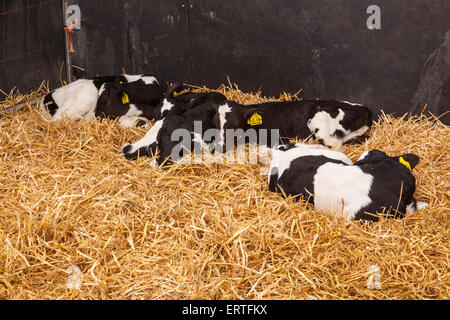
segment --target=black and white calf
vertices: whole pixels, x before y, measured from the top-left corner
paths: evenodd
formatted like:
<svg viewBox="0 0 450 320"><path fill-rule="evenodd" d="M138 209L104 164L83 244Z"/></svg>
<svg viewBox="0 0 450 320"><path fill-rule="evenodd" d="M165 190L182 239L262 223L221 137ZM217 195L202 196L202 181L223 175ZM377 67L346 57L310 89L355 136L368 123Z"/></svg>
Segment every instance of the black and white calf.
<svg viewBox="0 0 450 320"><path fill-rule="evenodd" d="M77 121L81 119L93 120L95 117L95 111L102 85L106 83L124 84L126 83L141 88L146 88L152 90L153 87L159 88L160 86L155 76L151 75L132 75L122 74L124 75L99 77L91 79L80 79L53 91L46 96L41 100L40 109L43 116L50 120L58 120L64 117ZM130 108L125 106L124 109Z"/></svg>
<svg viewBox="0 0 450 320"><path fill-rule="evenodd" d="M227 99L222 94L215 92L200 92L202 93L187 92L181 93L185 88L185 84L177 82L171 85L167 90L161 103L154 109L154 119L157 121L175 114L180 114L197 106L207 103L217 104Z"/></svg>
<svg viewBox="0 0 450 320"><path fill-rule="evenodd" d="M318 212L333 215L341 214L348 219L378 221L380 213L386 214L390 217L403 217L407 211L412 213L425 207L426 203L416 201L413 195L415 191L415 179L411 171L419 161L418 155L410 154L394 157L387 156L384 152L377 150L372 150L363 154L354 165L343 153L327 149L323 147L298 143L278 147L273 150L269 173L269 189L274 192L284 193L288 196L297 196L301 195L311 203Z"/></svg>
<svg viewBox="0 0 450 320"><path fill-rule="evenodd" d="M129 83L105 83L100 87L98 99L95 111L95 117L117 119L120 124L124 127L133 127L137 124L145 124L145 120L150 120L154 118L154 110L162 101L164 93L157 82L148 84L137 82Z"/></svg>
<svg viewBox="0 0 450 320"><path fill-rule="evenodd" d="M367 107L345 101L341 102L332 100L302 100L304 101L280 102L272 102L246 106L231 101L227 101L216 106L217 113L214 119L215 125L220 131L222 146L226 144L228 129L244 129L242 130L254 129L258 131L267 130L267 141L257 139L259 144L271 144L271 129L278 129L279 138L296 138L305 139L312 136L318 139L320 143L328 147L338 149L345 143L361 136L372 126L372 113Z"/></svg>
<svg viewBox="0 0 450 320"><path fill-rule="evenodd" d="M169 88L163 101L155 110L155 120L157 120L144 137L133 144L128 144L123 148L122 153L127 159L134 159L139 156L150 156L156 154L156 149L158 146L159 152L158 163L160 164L169 158L175 163L188 151L201 150L206 144L212 142L213 136L208 139L204 137L204 133L209 129L213 129L214 125L212 120L215 114L215 109L211 106L226 100L225 96L217 92L203 93L179 93L180 85L176 85ZM178 152L174 149L179 146ZM188 136L182 136L183 133Z"/></svg>

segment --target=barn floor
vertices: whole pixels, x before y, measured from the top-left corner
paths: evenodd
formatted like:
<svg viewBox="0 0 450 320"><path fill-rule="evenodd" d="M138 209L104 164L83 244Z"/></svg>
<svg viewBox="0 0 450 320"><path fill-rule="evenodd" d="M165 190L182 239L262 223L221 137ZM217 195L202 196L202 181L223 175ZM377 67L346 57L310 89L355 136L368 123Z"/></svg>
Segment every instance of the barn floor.
<svg viewBox="0 0 450 320"><path fill-rule="evenodd" d="M371 137L365 144L345 146L344 152L354 161L367 149L378 148L392 155L414 152L422 159L414 171L417 181L416 199L430 203L424 210L400 220L385 219L371 225L318 215L308 204L287 200L267 190L266 177L260 174L261 165L239 164L181 164L162 170L152 168L148 157L129 162L117 153L124 144L139 139L146 131L142 129L122 129L116 122L47 122L34 107L0 118L0 299L450 299L449 261L450 255L449 187L450 175L450 128L434 121L433 116L398 119L383 115L370 132ZM219 89L230 98L247 103L264 100L260 94L248 94L224 86ZM368 268L373 265L380 267L381 289L368 289ZM25 97L11 96L9 100L19 101ZM75 280L78 268L81 272L79 283ZM294 98L284 93L283 99Z"/></svg>

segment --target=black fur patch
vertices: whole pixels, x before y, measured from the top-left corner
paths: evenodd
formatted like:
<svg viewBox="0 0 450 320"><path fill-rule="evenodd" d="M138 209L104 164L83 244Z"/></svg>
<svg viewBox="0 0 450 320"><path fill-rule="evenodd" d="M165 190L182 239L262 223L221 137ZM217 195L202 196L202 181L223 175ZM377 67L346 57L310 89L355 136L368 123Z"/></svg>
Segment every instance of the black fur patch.
<svg viewBox="0 0 450 320"><path fill-rule="evenodd" d="M120 76L106 76L93 78L93 83L97 89L98 91L104 83L118 83L122 82L125 83L127 82L126 78L122 75L118 75Z"/></svg>
<svg viewBox="0 0 450 320"><path fill-rule="evenodd" d="M314 177L319 167L326 163L335 163L342 164L343 162L338 160L329 158L324 156L304 156L293 160L290 165L289 169L284 171L282 176L278 178L276 184L278 185L276 189L280 194L282 189L287 196L294 196L303 195L305 199L309 199L309 203L313 203L314 197L310 195L314 193ZM275 184L271 180L275 177L272 174L270 183Z"/></svg>
<svg viewBox="0 0 450 320"><path fill-rule="evenodd" d="M343 138L345 135L345 134L341 129L340 131L339 129L335 131L334 135L339 138Z"/></svg>
<svg viewBox="0 0 450 320"><path fill-rule="evenodd" d="M52 117L55 115L58 108L58 107L52 96L53 92L51 92L45 97L43 103Z"/></svg>

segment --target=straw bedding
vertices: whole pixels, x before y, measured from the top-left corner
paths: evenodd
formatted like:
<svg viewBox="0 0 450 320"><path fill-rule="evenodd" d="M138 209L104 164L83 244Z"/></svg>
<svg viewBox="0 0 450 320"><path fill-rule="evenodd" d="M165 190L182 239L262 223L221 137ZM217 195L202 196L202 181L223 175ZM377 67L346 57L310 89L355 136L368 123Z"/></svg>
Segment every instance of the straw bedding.
<svg viewBox="0 0 450 320"><path fill-rule="evenodd" d="M36 107L28 107L23 111L5 116L0 122L0 299L448 299L450 295L449 262L449 183L450 129L431 116L394 118L383 114L370 132L370 138L364 144L344 146L344 152L354 161L367 149L378 148L392 155L414 151L422 160L414 170L417 181L416 199L430 203L424 210L400 220L384 219L371 225L318 215L310 205L269 192L259 164L178 164L163 170L153 168L148 157L129 162L117 153L124 144L138 139L145 133L145 129L123 129L114 121L74 123L70 121L48 122L39 115ZM218 89L229 98L246 104L265 100L259 92L255 94L242 93L237 87L223 86ZM381 284L379 289L368 289L368 267L379 266ZM30 97L11 94L0 109ZM75 269L79 269L81 280L75 288L68 286ZM280 99L296 99L296 95L283 94Z"/></svg>

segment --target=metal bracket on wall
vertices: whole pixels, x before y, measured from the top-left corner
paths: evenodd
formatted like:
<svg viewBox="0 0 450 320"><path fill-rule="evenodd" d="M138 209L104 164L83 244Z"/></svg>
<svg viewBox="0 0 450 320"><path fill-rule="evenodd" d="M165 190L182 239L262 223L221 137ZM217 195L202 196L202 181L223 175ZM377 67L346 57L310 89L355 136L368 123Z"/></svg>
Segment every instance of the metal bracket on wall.
<svg viewBox="0 0 450 320"><path fill-rule="evenodd" d="M193 72L194 72L193 62L192 45L191 23L190 16L190 9L194 7L192 6L194 5L190 4L190 0L185 0L187 28L188 42L188 47L189 53L188 51L189 57L189 72L190 82L193 82L194 76Z"/></svg>
<svg viewBox="0 0 450 320"><path fill-rule="evenodd" d="M65 54L66 75L68 84L69 83L71 83L73 78L72 62L71 61L70 51L68 39L68 34L67 27L66 23L67 17L68 0L63 0L62 3L62 10L64 29Z"/></svg>

